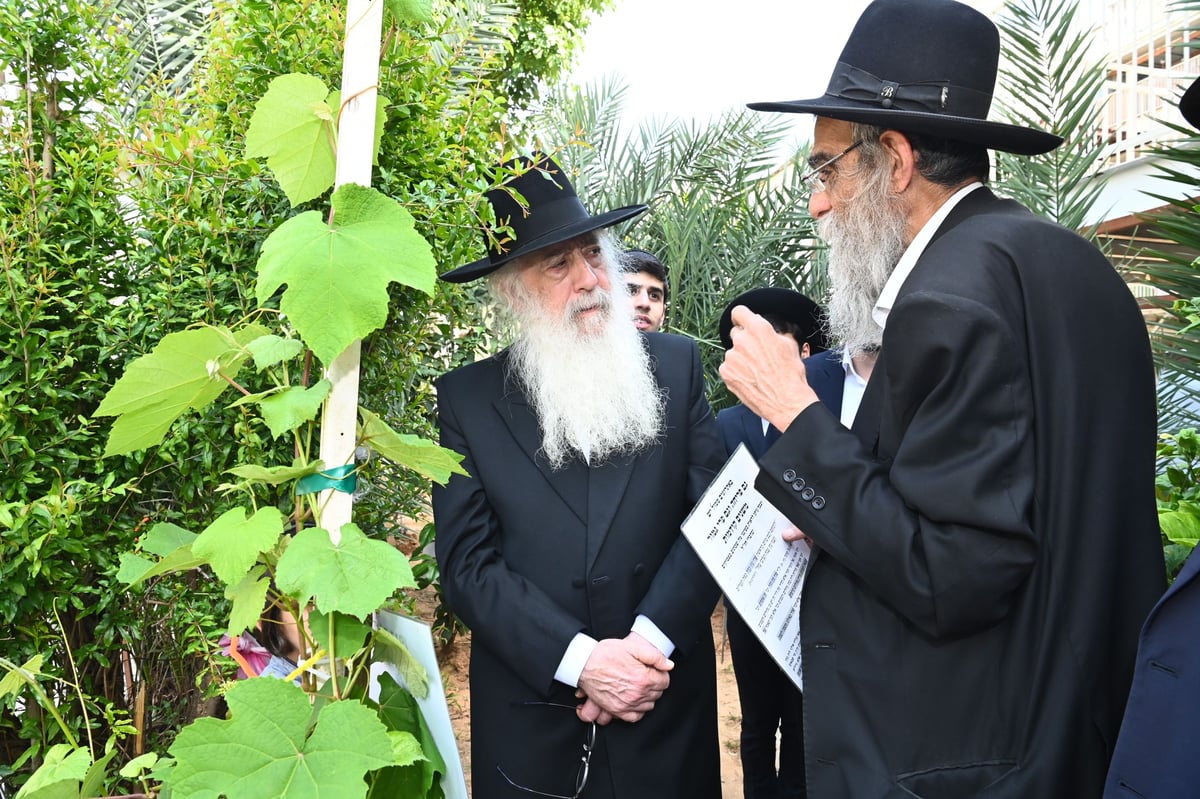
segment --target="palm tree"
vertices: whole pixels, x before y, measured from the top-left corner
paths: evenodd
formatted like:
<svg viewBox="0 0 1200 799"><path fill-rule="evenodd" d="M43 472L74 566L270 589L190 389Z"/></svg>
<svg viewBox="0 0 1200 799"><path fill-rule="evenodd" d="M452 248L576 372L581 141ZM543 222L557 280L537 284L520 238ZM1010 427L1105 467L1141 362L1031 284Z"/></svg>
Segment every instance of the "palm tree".
<svg viewBox="0 0 1200 799"><path fill-rule="evenodd" d="M817 247L807 206L807 191L799 180L804 161L804 150L787 150L782 167L777 164L789 131L788 121L775 115L730 110L710 122L652 119L629 133L621 129L622 107L626 90L619 80L609 78L582 88L555 88L529 135L557 154L588 208L600 209L645 202L652 210L618 230L625 245L653 251L668 266L670 290L668 329L694 337L700 342L714 407L722 407L730 398L715 373L723 352L717 339L717 320L726 303L743 290L766 285L785 286L819 298L825 290L824 271L814 257Z"/></svg>

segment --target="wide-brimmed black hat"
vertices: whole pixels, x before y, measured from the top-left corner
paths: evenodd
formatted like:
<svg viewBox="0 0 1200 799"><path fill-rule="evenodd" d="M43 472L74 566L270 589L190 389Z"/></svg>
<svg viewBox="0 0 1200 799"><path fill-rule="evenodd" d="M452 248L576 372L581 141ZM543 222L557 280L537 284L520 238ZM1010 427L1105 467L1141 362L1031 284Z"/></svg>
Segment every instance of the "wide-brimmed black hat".
<svg viewBox="0 0 1200 799"><path fill-rule="evenodd" d="M1186 121L1196 128L1200 128L1200 78L1191 83L1179 101L1179 108Z"/></svg>
<svg viewBox="0 0 1200 799"><path fill-rule="evenodd" d="M501 250L494 237L484 233L489 256L440 275L441 279L449 282L464 283L487 275L512 260L540 249L569 240L584 233L608 227L643 213L649 208L645 205L628 206L594 216L587 212L563 170L553 159L539 152L533 161L521 157L505 163L500 169L511 170L528 169L505 185L487 192L486 196L492 206L497 224L510 227L515 239L507 242ZM513 195L512 190L524 198L525 206Z"/></svg>
<svg viewBox="0 0 1200 799"><path fill-rule="evenodd" d="M842 52L824 95L814 99L747 104L753 110L804 113L976 144L991 149L1027 155L1046 153L1061 144L1061 138L1044 131L987 120L995 86L1000 48L999 31L983 13L953 0L875 0L863 11Z"/></svg>
<svg viewBox="0 0 1200 799"><path fill-rule="evenodd" d="M732 347L731 333L733 326L731 315L734 308L741 305L758 314L776 316L795 324L801 331L800 344L807 342L814 353L828 349L828 342L823 311L816 303L804 295L794 290L772 287L765 287L751 290L737 296L724 309L718 325L720 339L726 351Z"/></svg>

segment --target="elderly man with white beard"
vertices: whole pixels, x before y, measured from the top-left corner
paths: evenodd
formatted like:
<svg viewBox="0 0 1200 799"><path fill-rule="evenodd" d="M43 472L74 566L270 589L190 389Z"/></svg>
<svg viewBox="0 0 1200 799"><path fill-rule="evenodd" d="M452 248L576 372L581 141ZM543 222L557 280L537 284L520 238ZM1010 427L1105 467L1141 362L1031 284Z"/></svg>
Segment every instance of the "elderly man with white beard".
<svg viewBox="0 0 1200 799"><path fill-rule="evenodd" d="M517 796L719 798L720 787L714 655L709 620L719 591L680 531L680 524L724 460L724 450L706 399L697 346L685 337L636 331L615 248L604 228L643 213L643 205L591 216L559 166L546 156L504 164L518 175L488 194L497 223L516 234L503 250L493 234L487 257L441 276L454 283L490 276L490 293L515 326L515 342L499 354L446 374L437 383L441 444L463 455L467 473L433 489L436 551L446 603L471 628L471 762L474 799Z"/></svg>
<svg viewBox="0 0 1200 799"><path fill-rule="evenodd" d="M739 307L721 375L738 399L784 433L760 461L756 487L812 540L815 552L800 604L807 795L853 799L1099 797L1128 693L1139 626L1163 588L1164 572L1154 495L1155 414L1154 377L1145 323L1127 286L1094 245L988 190L989 148L1033 156L1053 149L1061 140L1041 130L987 121L1000 51L998 30L983 14L954 0L874 0L861 15L836 65L824 97L750 105L754 109L815 114L810 209L830 242L832 337L869 348L870 319L882 328L881 348L850 431L819 403L793 345L783 346L766 321Z"/></svg>

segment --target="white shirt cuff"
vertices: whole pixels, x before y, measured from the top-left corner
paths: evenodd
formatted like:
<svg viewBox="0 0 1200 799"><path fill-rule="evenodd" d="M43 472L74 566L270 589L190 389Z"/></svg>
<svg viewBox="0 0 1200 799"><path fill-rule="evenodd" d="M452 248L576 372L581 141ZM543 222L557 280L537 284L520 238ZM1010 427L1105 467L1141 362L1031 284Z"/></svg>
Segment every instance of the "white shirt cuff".
<svg viewBox="0 0 1200 799"><path fill-rule="evenodd" d="M639 634L661 651L664 657L670 658L675 648L675 644L648 617L639 614L634 621L631 631Z"/></svg>
<svg viewBox="0 0 1200 799"><path fill-rule="evenodd" d="M570 643L560 662L555 674L556 680L572 687L578 687L579 678L587 661L598 642L593 638L583 633L577 633Z"/></svg>

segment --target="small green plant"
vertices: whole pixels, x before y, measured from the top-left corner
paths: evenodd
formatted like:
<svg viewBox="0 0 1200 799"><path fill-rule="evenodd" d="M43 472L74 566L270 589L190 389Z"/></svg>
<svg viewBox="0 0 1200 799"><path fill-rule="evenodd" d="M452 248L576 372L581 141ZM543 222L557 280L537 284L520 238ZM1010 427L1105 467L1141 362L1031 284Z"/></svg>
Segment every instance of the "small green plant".
<svg viewBox="0 0 1200 799"><path fill-rule="evenodd" d="M1164 540L1164 553L1169 577L1173 579L1200 539L1200 435L1192 427L1173 434L1161 434L1157 447L1159 472L1156 482L1160 524Z"/></svg>

